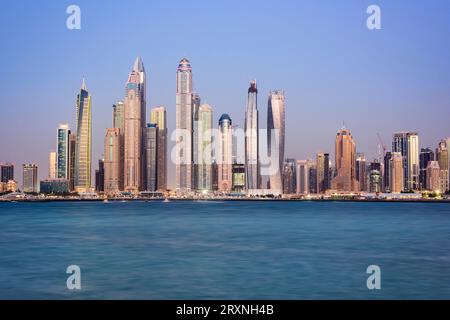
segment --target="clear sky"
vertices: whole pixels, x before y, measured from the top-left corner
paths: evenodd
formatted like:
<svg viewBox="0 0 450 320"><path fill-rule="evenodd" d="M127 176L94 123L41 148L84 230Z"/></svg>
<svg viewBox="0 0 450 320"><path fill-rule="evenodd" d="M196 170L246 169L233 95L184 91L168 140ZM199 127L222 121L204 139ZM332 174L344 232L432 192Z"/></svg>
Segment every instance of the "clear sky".
<svg viewBox="0 0 450 320"><path fill-rule="evenodd" d="M40 178L48 174L48 153L55 149L57 124L66 121L74 128L76 95L84 75L93 100L93 163L95 167L102 153L105 128L111 127L111 106L117 100L123 98L125 81L137 54L142 57L148 76L148 112L153 105L167 106L169 131L175 124L175 72L180 58L187 57L192 63L195 89L201 96L203 101L213 106L215 123L223 112L229 113L234 123L243 127L247 89L250 79L257 79L259 88L260 127L266 127L267 97L269 90L284 89L286 96L286 157L301 159L312 157L319 151L334 153L335 134L344 121L353 134L359 151L366 153L369 161L377 155L377 131L389 147L393 131L419 130L421 147L435 147L441 138L450 136L450 0L419 1L343 0L292 0L276 1L256 0L136 1L81 1L30 0L26 1L4 1L0 10L0 35L2 44L0 52L1 85L0 90L0 162L13 162L16 166L16 179L21 183L21 164L27 162L38 163ZM371 3L381 6L382 30L369 31L366 26L367 8ZM66 9L71 3L81 7L81 30L67 30L66 25ZM169 175L169 186L173 186L175 180Z"/></svg>

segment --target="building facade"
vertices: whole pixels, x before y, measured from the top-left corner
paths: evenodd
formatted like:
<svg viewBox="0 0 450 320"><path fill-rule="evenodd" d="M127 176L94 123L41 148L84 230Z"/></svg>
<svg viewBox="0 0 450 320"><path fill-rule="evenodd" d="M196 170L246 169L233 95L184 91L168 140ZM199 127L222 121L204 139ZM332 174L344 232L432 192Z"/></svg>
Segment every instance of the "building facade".
<svg viewBox="0 0 450 320"><path fill-rule="evenodd" d="M147 191L153 192L157 191L157 153L158 133L158 129L157 124L153 123L148 123L145 132L144 151L145 149L145 159L146 163L144 172L146 185L143 187Z"/></svg>
<svg viewBox="0 0 450 320"><path fill-rule="evenodd" d="M38 169L37 165L33 164L23 164L23 182L22 191L26 193L38 193L39 191L38 170Z"/></svg>
<svg viewBox="0 0 450 320"><path fill-rule="evenodd" d="M404 182L405 184L404 177L404 157L401 152L392 152L390 162L390 190L391 193L401 193L404 189Z"/></svg>
<svg viewBox="0 0 450 320"><path fill-rule="evenodd" d="M301 195L305 195L309 194L309 172L308 161L306 160L297 160L297 169L296 167L297 175L297 188L296 193Z"/></svg>
<svg viewBox="0 0 450 320"><path fill-rule="evenodd" d="M160 106L152 109L151 111L150 122L156 124L158 129L157 156L157 191L165 191L167 188L167 145L168 133L167 122L166 107Z"/></svg>
<svg viewBox="0 0 450 320"><path fill-rule="evenodd" d="M248 92L247 104L245 116L245 157L246 179L246 190L255 190L261 187L260 165L259 156L259 124L257 104L257 95L258 93L256 81L252 80Z"/></svg>
<svg viewBox="0 0 450 320"><path fill-rule="evenodd" d="M104 188L105 194L110 195L116 195L122 190L120 184L120 180L122 175L123 169L123 163L121 155L121 150L123 149L121 145L122 140L119 128L108 128L105 135L104 142Z"/></svg>
<svg viewBox="0 0 450 320"><path fill-rule="evenodd" d="M220 192L228 193L231 192L233 183L232 179L233 151L233 143L232 120L228 114L223 114L219 120L219 128L218 149L217 147L218 155L218 188Z"/></svg>
<svg viewBox="0 0 450 320"><path fill-rule="evenodd" d="M58 125L57 132L57 170L56 168L57 174L56 178L68 179L69 177L70 154L69 153L69 137L71 132L67 123L63 123Z"/></svg>
<svg viewBox="0 0 450 320"><path fill-rule="evenodd" d="M419 171L420 167L419 160L419 140L417 132L399 132L393 134L393 142L392 151L401 153L403 157L403 166L404 174L403 174L405 191L412 190L419 190Z"/></svg>
<svg viewBox="0 0 450 320"><path fill-rule="evenodd" d="M332 189L341 192L353 192L358 191L358 183L356 179L356 145L350 131L344 128L337 133L335 143L335 166L337 174L336 176L332 181Z"/></svg>

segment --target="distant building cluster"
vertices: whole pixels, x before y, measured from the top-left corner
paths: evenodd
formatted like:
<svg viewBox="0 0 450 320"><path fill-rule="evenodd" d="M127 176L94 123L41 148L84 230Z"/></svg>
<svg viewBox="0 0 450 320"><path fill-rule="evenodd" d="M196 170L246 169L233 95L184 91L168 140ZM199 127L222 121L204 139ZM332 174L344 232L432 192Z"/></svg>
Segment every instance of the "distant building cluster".
<svg viewBox="0 0 450 320"><path fill-rule="evenodd" d="M351 132L345 126L337 132L335 139L334 163L328 152L317 153L313 159L296 159L285 157L285 94L282 90L269 91L267 103L267 125L265 130L260 130L258 103L258 88L255 80L251 81L248 88L243 131L236 125L229 114L222 114L215 126L212 105L203 103L200 95L193 90L193 76L191 63L185 58L180 61L176 73L176 103L175 107L176 127L173 135L176 143L174 153L168 150L167 110L163 105L152 108L147 123L146 96L146 72L142 60L138 56L126 81L124 99L113 104L111 126L105 130L103 158L98 160L94 183L92 178L92 112L91 97L84 79L76 98L76 113L75 130L71 130L66 122L57 126L55 151L49 153L49 167L47 179L38 181L38 166L30 163L22 164L23 178L21 189L14 178L14 165L10 163L0 164L1 176L0 193L20 191L25 193L58 195L98 193L113 197L122 195L169 194L167 179L169 153L175 165L175 190L169 191L179 196L206 195L228 195L239 194L249 196L267 195L276 196L286 195L303 196L323 194L391 193L395 194L422 191L426 191L438 194L449 191L450 138L440 140L436 149L419 147L419 136L417 132L399 132L393 134L392 147L389 151L379 135L379 157L369 162L363 153L357 151L356 142Z"/></svg>

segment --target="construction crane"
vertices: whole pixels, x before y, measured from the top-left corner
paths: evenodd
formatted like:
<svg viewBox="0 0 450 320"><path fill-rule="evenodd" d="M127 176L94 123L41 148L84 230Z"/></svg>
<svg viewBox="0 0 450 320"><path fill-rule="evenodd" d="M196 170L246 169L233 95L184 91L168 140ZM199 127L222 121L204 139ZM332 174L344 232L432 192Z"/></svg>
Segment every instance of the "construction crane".
<svg viewBox="0 0 450 320"><path fill-rule="evenodd" d="M377 137L379 142L378 144L378 148L379 158L380 163L382 163L383 159L383 158L386 153L387 148L382 139L379 133L377 133ZM383 151L380 150L382 149Z"/></svg>

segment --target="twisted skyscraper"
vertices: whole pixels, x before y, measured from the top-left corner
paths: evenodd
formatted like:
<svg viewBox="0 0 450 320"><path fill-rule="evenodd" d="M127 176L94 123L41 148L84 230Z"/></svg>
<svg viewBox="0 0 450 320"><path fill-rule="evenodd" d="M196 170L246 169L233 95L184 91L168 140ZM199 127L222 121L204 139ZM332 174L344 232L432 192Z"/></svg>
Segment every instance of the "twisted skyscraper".
<svg viewBox="0 0 450 320"><path fill-rule="evenodd" d="M283 91L274 91L269 93L268 103L267 126L268 151L271 165L270 167L271 171L270 176L270 189L277 193L281 194L283 189L282 182L282 171L284 159L285 145L285 100Z"/></svg>

